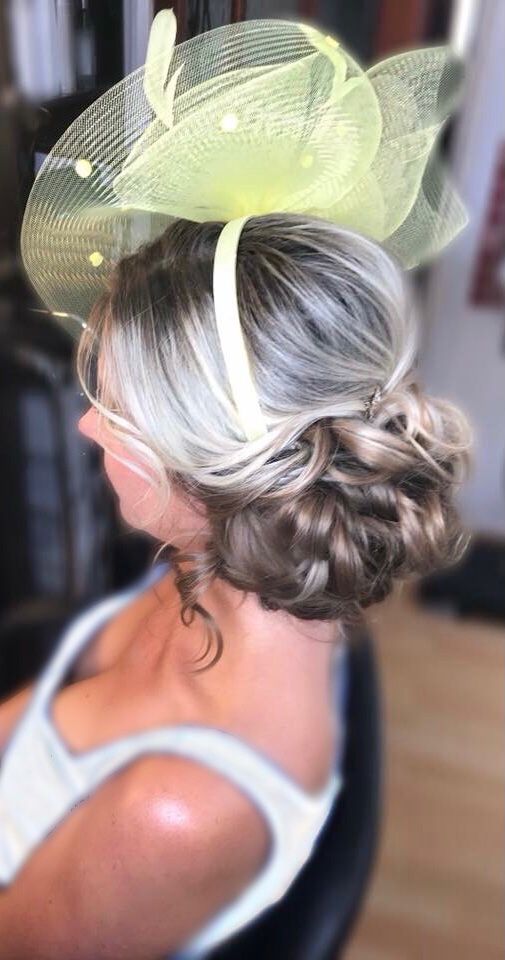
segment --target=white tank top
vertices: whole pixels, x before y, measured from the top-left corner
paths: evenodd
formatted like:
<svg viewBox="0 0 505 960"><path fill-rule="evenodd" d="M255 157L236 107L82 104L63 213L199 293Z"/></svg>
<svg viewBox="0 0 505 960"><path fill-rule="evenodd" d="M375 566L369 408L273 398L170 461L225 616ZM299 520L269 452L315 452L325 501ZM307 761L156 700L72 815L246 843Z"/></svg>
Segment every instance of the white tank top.
<svg viewBox="0 0 505 960"><path fill-rule="evenodd" d="M275 761L237 736L219 728L190 723L156 728L123 737L92 750L76 754L63 742L52 722L50 712L52 697L75 659L100 628L135 596L165 573L170 564L160 562L131 587L104 599L78 615L65 630L61 640L35 685L32 696L6 746L0 768L0 883L8 886L33 851L66 815L106 779L133 760L147 753L177 754L197 760L228 778L251 799L265 816L271 832L272 844L268 860L248 887L189 940L177 955L177 960L196 958L239 930L285 893L308 858L342 785L342 778L337 764L323 790L316 795L307 793L290 778ZM336 674L346 648L335 646ZM346 728L343 716L340 720L341 729Z"/></svg>

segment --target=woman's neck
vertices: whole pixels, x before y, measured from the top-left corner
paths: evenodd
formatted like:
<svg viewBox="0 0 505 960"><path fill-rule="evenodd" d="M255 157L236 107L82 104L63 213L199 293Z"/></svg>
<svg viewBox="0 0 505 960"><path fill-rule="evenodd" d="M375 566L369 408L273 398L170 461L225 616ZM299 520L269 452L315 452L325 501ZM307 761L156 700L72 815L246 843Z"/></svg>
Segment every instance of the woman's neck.
<svg viewBox="0 0 505 960"><path fill-rule="evenodd" d="M257 688L259 696L271 683L291 697L327 689L337 647L341 644L343 633L339 621L304 621L288 616L282 611L263 610L255 593L243 594L225 581L216 579L197 601L211 614L220 628L223 638L223 649L220 659L208 670L195 673L202 666L210 662L214 651L214 643L204 661L194 662L205 651L206 627L201 617L196 613L192 624L187 627L179 620L180 600L173 583L173 570L157 584L157 593L163 602L150 617L149 630L152 637L152 667L160 684L174 680L174 674L192 689L210 695L214 691L247 689L250 694ZM167 608L162 600L165 596L169 606L170 628L167 632Z"/></svg>

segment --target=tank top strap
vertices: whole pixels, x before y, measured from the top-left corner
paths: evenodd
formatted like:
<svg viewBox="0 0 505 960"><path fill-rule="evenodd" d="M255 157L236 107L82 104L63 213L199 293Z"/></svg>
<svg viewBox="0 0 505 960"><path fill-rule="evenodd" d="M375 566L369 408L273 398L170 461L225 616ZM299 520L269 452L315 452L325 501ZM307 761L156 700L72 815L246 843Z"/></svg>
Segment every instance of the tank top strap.
<svg viewBox="0 0 505 960"><path fill-rule="evenodd" d="M90 752L72 757L72 771L74 778L86 792L95 789L107 777L136 759L151 753L182 756L197 761L223 775L247 795L263 811L277 839L289 841L289 832L294 823L305 823L310 836L314 823L328 812L341 785L341 776L337 769L333 770L324 788L315 795L305 791L272 759L234 734L219 728L196 724L179 724L173 727L162 727L125 737Z"/></svg>
<svg viewBox="0 0 505 960"><path fill-rule="evenodd" d="M161 578L171 564L160 562L150 569L130 586L97 602L77 615L70 623L34 686L34 691L29 706L30 713L44 709L56 689L74 661L103 625L124 607L137 595Z"/></svg>

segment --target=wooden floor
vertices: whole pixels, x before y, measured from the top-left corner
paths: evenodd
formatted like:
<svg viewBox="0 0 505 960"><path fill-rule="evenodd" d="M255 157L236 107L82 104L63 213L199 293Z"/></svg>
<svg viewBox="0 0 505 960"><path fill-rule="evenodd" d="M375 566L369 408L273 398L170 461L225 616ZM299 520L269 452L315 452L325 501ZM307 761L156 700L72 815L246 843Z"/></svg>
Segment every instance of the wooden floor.
<svg viewBox="0 0 505 960"><path fill-rule="evenodd" d="M367 620L375 638L382 686L386 746L383 826L378 856L365 904L345 954L345 960L501 960L505 955L505 749L505 627L474 619L461 619L420 606L415 599L415 585L403 585L384 603L368 610Z"/></svg>

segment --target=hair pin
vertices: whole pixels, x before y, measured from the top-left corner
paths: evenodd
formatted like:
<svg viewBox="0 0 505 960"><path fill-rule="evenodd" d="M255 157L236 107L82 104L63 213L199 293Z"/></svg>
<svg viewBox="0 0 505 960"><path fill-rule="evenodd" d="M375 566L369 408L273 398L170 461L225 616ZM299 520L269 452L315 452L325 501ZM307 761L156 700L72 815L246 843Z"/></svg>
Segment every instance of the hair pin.
<svg viewBox="0 0 505 960"><path fill-rule="evenodd" d="M380 400L382 396L382 389L378 386L375 390L371 397L366 401L365 406L365 411L366 419L369 420L373 417L374 411L377 404Z"/></svg>

